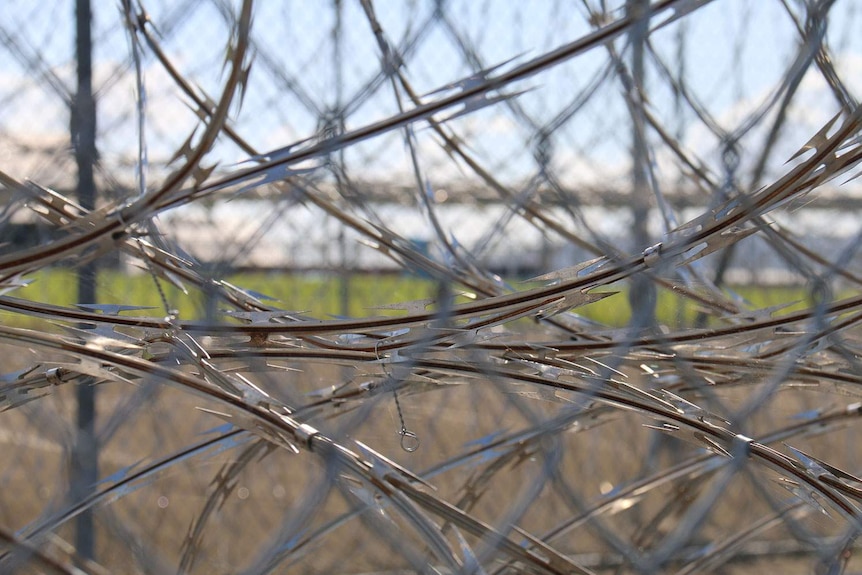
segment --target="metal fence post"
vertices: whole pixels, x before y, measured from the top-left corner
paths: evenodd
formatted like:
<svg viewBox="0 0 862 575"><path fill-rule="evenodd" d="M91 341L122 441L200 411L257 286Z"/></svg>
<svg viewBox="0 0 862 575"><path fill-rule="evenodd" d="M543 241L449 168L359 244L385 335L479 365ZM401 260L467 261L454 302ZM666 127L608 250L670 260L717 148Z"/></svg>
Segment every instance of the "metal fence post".
<svg viewBox="0 0 862 575"><path fill-rule="evenodd" d="M92 87L92 41L91 32L92 16L90 0L77 0L75 12L76 28L77 89L71 113L71 135L78 170L77 193L80 205L87 210L94 209L96 194L94 176L94 168L96 157L95 137L96 133L96 108ZM95 427L96 410L95 401L95 389L91 380L83 379L77 389L77 437L72 457L71 491L74 500L79 501L91 493L98 479L98 448L96 444ZM77 517L75 543L79 557L93 560L95 553L95 540L92 510L86 510ZM84 303L96 302L96 283L97 265L93 260L79 268L78 285L78 301Z"/></svg>

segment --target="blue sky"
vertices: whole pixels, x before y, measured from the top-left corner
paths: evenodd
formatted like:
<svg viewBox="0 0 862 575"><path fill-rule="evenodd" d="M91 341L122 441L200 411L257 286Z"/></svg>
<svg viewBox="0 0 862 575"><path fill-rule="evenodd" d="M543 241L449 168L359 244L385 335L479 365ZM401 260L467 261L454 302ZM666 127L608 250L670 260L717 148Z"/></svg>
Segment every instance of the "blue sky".
<svg viewBox="0 0 862 575"><path fill-rule="evenodd" d="M716 0L681 21L652 35L655 48L671 66L682 67L688 87L723 127L730 130L763 101L784 75L800 40L781 1ZM590 32L583 2L450 1L446 5L446 25L427 24L433 2L375 1L382 27L393 42L421 30L421 43L405 57L407 75L416 90L423 94L473 73L452 30L468 42L486 66L515 58L511 67ZM337 101L333 2L256 2L254 32L257 54L244 106L234 117L235 127L259 149L275 149L315 134L319 112ZM17 44L19 51L42 60L36 67L24 66L8 47L0 61L0 74L6 80L0 94L6 105L0 113L0 126L8 141L0 146L0 159L16 177L45 177L55 164L47 160L18 161L20 144L57 146L65 137L68 119L62 100L45 80L52 76L71 88L73 79L72 5L58 0L35 4L18 0L8 4L3 33ZM524 117L501 104L449 123L490 168L512 179L522 179L536 168L532 158L534 126L549 121L608 64L606 49L598 48L511 87L528 91L516 99ZM135 151L135 85L129 64L129 46L115 1L94 1L97 84L100 88L100 145L104 161L117 179L128 180ZM617 181L626 177L630 124L618 80L609 78L590 103L554 137L555 167L575 182ZM162 46L186 76L213 96L219 93L228 27L223 16L226 2L201 0L182 4L164 1L143 3L164 34ZM145 78L149 98L147 136L153 164L169 156L193 130L197 117L152 57L146 57ZM378 50L358 1L344 0L341 18L341 54L342 102L350 102L379 69ZM669 87L649 63L647 89L652 107L669 128L678 131L686 146L713 163L719 156L719 143L687 109L677 110ZM831 11L828 42L838 69L858 96L862 56L859 2L838 0ZM363 144L348 152L348 161L367 178L409 180L411 171L401 134L394 133ZM804 80L783 154L789 154L837 108L814 72ZM389 84L383 84L347 116L348 129L394 114L398 110ZM417 138L429 176L445 182L461 177L457 166L443 153L430 130L418 130ZM216 148L212 157L226 167L245 158L233 145ZM297 83L299 95L286 86L286 76ZM756 130L744 144L757 149Z"/></svg>

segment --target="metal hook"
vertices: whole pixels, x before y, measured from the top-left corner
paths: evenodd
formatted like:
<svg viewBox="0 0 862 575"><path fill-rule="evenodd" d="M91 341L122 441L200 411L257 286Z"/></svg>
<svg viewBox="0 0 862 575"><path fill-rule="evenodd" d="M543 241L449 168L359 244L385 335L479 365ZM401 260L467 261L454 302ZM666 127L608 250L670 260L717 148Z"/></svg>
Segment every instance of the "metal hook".
<svg viewBox="0 0 862 575"><path fill-rule="evenodd" d="M406 427L402 426L399 435L401 436L400 445L403 450L409 453L415 452L420 447L420 441L417 435L413 432L409 431Z"/></svg>

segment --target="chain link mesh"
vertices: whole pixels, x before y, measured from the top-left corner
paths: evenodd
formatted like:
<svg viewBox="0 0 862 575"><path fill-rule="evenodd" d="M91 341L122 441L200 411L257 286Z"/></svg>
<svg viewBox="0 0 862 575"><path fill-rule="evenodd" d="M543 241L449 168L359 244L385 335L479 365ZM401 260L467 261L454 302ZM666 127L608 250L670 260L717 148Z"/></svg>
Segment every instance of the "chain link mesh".
<svg viewBox="0 0 862 575"><path fill-rule="evenodd" d="M0 393L0 571L73 573L743 573L760 567L792 573L857 571L862 489L856 434L859 424L860 208L859 7L855 1L644 0L563 2L334 0L322 2L137 1L92 5L92 86L96 116L70 119L81 94L81 20L68 2L10 2L0 23L0 194L0 336L4 352ZM95 207L79 206L82 137L90 120L96 128ZM81 419L82 392L95 400L92 459ZM96 301L79 301L77 286L93 267ZM100 479L83 481L82 465Z"/></svg>

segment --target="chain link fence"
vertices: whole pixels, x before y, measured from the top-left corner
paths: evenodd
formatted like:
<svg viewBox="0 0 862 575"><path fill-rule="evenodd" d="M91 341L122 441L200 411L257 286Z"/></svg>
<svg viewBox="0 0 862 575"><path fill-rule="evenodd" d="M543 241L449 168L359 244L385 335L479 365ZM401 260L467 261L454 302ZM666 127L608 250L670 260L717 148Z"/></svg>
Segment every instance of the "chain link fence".
<svg viewBox="0 0 862 575"><path fill-rule="evenodd" d="M740 573L763 567L792 573L857 571L862 489L858 448L860 231L860 6L852 1L643 0L562 2L333 0L320 2L199 0L104 3L10 2L0 22L0 193L0 308L2 316L0 571L71 573Z"/></svg>

